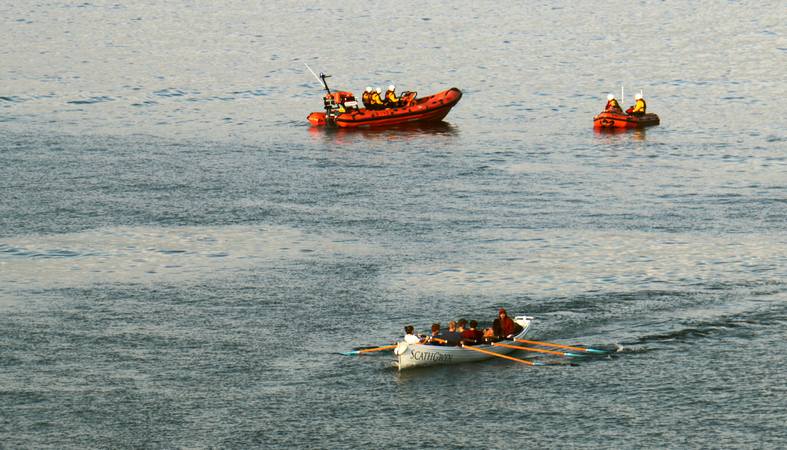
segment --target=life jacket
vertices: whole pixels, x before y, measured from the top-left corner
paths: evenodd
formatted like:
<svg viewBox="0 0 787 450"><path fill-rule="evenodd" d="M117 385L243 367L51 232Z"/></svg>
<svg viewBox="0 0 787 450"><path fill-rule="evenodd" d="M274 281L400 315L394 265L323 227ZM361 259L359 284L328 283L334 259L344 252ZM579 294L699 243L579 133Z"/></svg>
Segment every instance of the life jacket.
<svg viewBox="0 0 787 450"><path fill-rule="evenodd" d="M371 98L371 93L369 92L364 91L362 95L362 101L365 106L367 106L370 104Z"/></svg>
<svg viewBox="0 0 787 450"><path fill-rule="evenodd" d="M391 90L387 90L385 94L385 100L386 104L388 104L392 106L394 106L398 104L398 99L396 96L395 91Z"/></svg>
<svg viewBox="0 0 787 450"><path fill-rule="evenodd" d="M637 113L645 114L646 112L646 104L644 100L645 99L641 99L637 100L633 110L632 109L632 114L639 114Z"/></svg>
<svg viewBox="0 0 787 450"><path fill-rule="evenodd" d="M612 99L607 102L605 109L606 111L615 110L622 110L622 109L616 99Z"/></svg>
<svg viewBox="0 0 787 450"><path fill-rule="evenodd" d="M370 104L375 105L380 105L384 104L379 94L376 91L372 92L371 97Z"/></svg>

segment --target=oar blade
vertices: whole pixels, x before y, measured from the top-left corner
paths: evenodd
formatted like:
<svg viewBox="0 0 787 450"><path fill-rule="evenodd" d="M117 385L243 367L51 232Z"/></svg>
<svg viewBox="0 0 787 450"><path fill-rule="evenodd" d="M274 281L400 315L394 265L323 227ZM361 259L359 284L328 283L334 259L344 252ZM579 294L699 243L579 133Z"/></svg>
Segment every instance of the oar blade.
<svg viewBox="0 0 787 450"><path fill-rule="evenodd" d="M377 347L371 347L361 348L346 352L342 352L341 354L347 356L352 356L369 353L377 352L394 349L398 345L393 344L389 345Z"/></svg>
<svg viewBox="0 0 787 450"><path fill-rule="evenodd" d="M598 349L591 348L587 348L585 351L590 353L599 354L609 354L610 352L611 351Z"/></svg>

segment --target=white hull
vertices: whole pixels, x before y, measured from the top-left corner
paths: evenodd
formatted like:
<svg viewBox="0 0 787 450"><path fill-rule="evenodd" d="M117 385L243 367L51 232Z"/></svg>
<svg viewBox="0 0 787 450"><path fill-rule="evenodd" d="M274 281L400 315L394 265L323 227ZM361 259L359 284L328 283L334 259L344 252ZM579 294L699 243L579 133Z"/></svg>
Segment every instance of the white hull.
<svg viewBox="0 0 787 450"><path fill-rule="evenodd" d="M399 370L436 365L465 363L479 361L494 358L494 356L458 347L451 347L421 344L415 344L405 345L402 341L397 349L396 360L394 364L398 366ZM515 338L523 338L529 331L534 317L518 316L513 320L524 328ZM499 354L506 354L511 353L513 349L488 345L479 345L473 347L482 349Z"/></svg>

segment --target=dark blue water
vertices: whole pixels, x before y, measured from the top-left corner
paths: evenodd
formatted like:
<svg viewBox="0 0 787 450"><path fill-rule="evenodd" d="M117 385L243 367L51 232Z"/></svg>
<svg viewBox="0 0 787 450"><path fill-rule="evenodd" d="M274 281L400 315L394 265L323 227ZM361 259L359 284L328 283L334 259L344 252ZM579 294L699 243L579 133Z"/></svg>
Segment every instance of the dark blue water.
<svg viewBox="0 0 787 450"><path fill-rule="evenodd" d="M0 84L0 448L783 448L787 443L787 391L784 376L787 309L787 159L784 22L779 3L674 2L609 5L542 2L517 7L478 2L369 4L182 3L109 3L1 4L4 27ZM397 341L406 323L424 332L432 322L463 318L489 322L499 307L536 317L532 338L615 349L614 354L557 366L531 367L502 360L397 373L390 353L347 358L338 352ZM321 107L320 90L303 63L332 74L330 85L359 93L366 85L389 85L427 95L456 85L466 94L442 124L385 130L335 131L309 128L305 116ZM618 134L594 134L591 118L623 83L627 107L641 88L661 126ZM517 353L539 362L554 358Z"/></svg>

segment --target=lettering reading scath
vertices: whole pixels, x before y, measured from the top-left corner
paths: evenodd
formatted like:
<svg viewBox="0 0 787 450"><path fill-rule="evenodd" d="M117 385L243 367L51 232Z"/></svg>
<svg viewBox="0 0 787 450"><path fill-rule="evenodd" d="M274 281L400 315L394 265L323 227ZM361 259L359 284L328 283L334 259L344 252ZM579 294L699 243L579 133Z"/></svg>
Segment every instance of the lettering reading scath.
<svg viewBox="0 0 787 450"><path fill-rule="evenodd" d="M418 351L412 351L411 355L414 360L421 361L443 361L450 362L452 359L452 355L448 354L441 353L437 353Z"/></svg>

